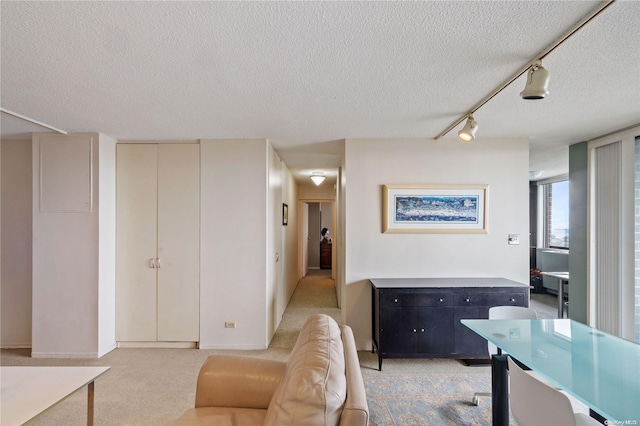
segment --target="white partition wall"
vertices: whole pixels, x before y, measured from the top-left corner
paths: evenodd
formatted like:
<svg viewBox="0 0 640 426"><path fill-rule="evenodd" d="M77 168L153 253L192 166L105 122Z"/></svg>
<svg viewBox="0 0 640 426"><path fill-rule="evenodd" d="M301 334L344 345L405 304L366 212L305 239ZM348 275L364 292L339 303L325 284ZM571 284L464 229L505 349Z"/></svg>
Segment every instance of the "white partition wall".
<svg viewBox="0 0 640 426"><path fill-rule="evenodd" d="M33 134L33 272L32 357L73 357L96 358L113 349L115 345L113 300L115 291L113 269L115 262L115 235L114 231L115 209L113 198L115 183L115 140L99 134L74 134L65 136L49 134ZM106 199L100 199L103 192Z"/></svg>
<svg viewBox="0 0 640 426"><path fill-rule="evenodd" d="M290 172L265 139L201 140L201 222L200 349L265 349L281 320L281 315L297 284L297 212L296 206L298 191L297 186ZM282 202L289 205L289 225L282 225Z"/></svg>
<svg viewBox="0 0 640 426"><path fill-rule="evenodd" d="M200 349L264 349L269 344L266 333L267 313L267 261L273 261L267 248L268 192L268 142L263 139L243 140L201 140L201 240Z"/></svg>
<svg viewBox="0 0 640 426"><path fill-rule="evenodd" d="M102 356L112 350L115 344L115 296L116 214L116 140L103 135L99 135L98 158L98 187L99 201L98 208L99 220L98 231L99 235L98 254L98 263L99 267L98 276L98 356Z"/></svg>
<svg viewBox="0 0 640 426"><path fill-rule="evenodd" d="M31 348L32 294L31 280L32 270L32 217L31 213L32 197L32 154L31 140L1 140L1 162L2 184L1 194L2 202L1 227L1 246L2 244L0 291L1 298L0 321L1 328L0 335L2 348Z"/></svg>

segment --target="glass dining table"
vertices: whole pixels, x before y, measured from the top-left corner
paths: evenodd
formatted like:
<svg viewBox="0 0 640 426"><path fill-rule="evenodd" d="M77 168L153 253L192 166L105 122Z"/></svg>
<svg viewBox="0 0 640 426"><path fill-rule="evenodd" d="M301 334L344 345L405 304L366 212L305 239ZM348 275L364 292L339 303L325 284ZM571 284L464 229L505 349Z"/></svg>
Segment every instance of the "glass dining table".
<svg viewBox="0 0 640 426"><path fill-rule="evenodd" d="M536 372L589 407L592 415L608 425L640 425L640 345L606 333L569 319L511 320L462 319L463 324L501 349L504 354L492 356L492 403L493 425L509 425L508 381L505 352L520 363Z"/></svg>

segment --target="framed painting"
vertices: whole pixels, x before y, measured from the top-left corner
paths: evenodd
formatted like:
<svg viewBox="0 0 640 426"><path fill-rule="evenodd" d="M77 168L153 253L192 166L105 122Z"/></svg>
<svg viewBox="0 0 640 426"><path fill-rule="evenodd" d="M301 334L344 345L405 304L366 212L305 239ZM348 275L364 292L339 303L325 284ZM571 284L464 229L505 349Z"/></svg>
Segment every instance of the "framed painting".
<svg viewBox="0 0 640 426"><path fill-rule="evenodd" d="M432 185L383 185L382 228L382 233L487 233L488 185Z"/></svg>
<svg viewBox="0 0 640 426"><path fill-rule="evenodd" d="M287 226L288 224L288 205L284 203L282 205L282 224L283 226Z"/></svg>

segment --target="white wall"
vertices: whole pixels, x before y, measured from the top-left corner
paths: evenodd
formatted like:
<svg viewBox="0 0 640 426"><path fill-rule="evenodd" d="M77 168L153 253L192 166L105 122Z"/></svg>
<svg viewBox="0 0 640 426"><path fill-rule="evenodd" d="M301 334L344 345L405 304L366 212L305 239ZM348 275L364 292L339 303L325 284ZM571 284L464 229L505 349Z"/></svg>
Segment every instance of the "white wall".
<svg viewBox="0 0 640 426"><path fill-rule="evenodd" d="M330 184L326 181L319 185L315 185L310 181L307 183L299 184L299 198L305 200L312 200L316 201L321 200L334 200L336 195L336 190L333 184Z"/></svg>
<svg viewBox="0 0 640 426"><path fill-rule="evenodd" d="M3 266L2 271L2 341L18 331L23 337L11 340L11 345L30 346L33 329L33 357L100 357L115 346L115 140L99 134L77 134L67 137L50 134L33 134L33 141L22 141L22 145L2 142L2 174L4 186L2 193ZM202 141L201 347L253 349L267 347L272 335L297 284L297 209L298 187L290 172L264 140ZM55 143L56 140L79 140L90 145L92 160L90 172L91 207L84 211L40 211L40 143ZM278 270L272 285L271 306L267 317L267 261L267 246L279 254ZM289 226L282 226L281 202L289 203ZM82 196L67 196L68 187L49 200L82 200ZM56 175L72 165L59 158L53 163ZM266 230L270 223L280 237L267 240ZM237 329L224 329L224 321L236 321ZM275 173L271 178L274 190L268 191L270 163ZM7 290L8 286L18 284L18 291ZM269 196L273 212L266 211ZM14 252L20 261L11 261ZM33 314L31 299L33 285ZM11 181L10 190L4 190Z"/></svg>
<svg viewBox="0 0 640 426"><path fill-rule="evenodd" d="M115 211L112 206L105 206L105 227L100 230L100 189L107 195L105 202L113 203L115 158L115 140L104 137L104 160L100 160L100 136L96 134L55 135L48 133L33 134L32 156L33 196L33 278L32 357L96 358L115 347L115 340L112 310L115 284L113 271L115 239L114 227ZM107 177L100 188L100 171ZM105 301L100 300L101 284ZM104 326L103 342L98 341Z"/></svg>
<svg viewBox="0 0 640 426"><path fill-rule="evenodd" d="M334 203L322 202L324 203L320 203L321 221L320 228L327 228L329 233L329 238L332 238L335 232L334 226L333 215Z"/></svg>
<svg viewBox="0 0 640 426"><path fill-rule="evenodd" d="M31 282L32 272L32 184L32 147L31 140L1 140L0 144L1 156L1 233L1 274L0 283L1 305L0 314L1 332L1 348L20 348L31 347L32 311L32 286Z"/></svg>
<svg viewBox="0 0 640 426"><path fill-rule="evenodd" d="M297 283L297 186L292 175L265 139L251 139L247 140L201 140L201 208L200 349L263 349L267 347L280 322L284 311ZM282 226L282 203L289 204L289 226ZM225 321L236 321L236 328L224 328Z"/></svg>
<svg viewBox="0 0 640 426"><path fill-rule="evenodd" d="M269 269L267 305L268 326L266 331L267 335L267 342L271 341L282 319L283 314L297 284L297 253L298 249L297 240L297 185L290 171L269 144L268 154L269 158L269 196L268 241L269 253L266 260ZM288 224L283 226L283 203L288 205Z"/></svg>
<svg viewBox="0 0 640 426"><path fill-rule="evenodd" d="M267 190L267 142L263 139L249 140L201 140L201 239L200 348L237 349L262 349L267 347L265 325L267 318L267 219L268 215ZM225 321L236 321L236 329L224 327Z"/></svg>
<svg viewBox="0 0 640 426"><path fill-rule="evenodd" d="M282 238L281 257L283 264L282 268L283 274L282 279L280 300L278 312L278 324L292 295L296 288L298 281L298 232L299 228L298 223L299 218L298 209L298 186L292 174L283 162L282 164L282 201L288 205L289 212L288 225L280 228L283 234ZM278 223L278 216L273 220Z"/></svg>
<svg viewBox="0 0 640 426"><path fill-rule="evenodd" d="M283 205L283 193L282 195L284 167L280 159L270 145L267 145L268 151L268 214L266 226L267 232L267 243L268 249L266 261L267 271L267 317L265 322L266 326L266 347L278 328L283 310L284 296L282 292L284 285L277 285L282 282L284 273L284 254L282 250L283 234L282 229Z"/></svg>
<svg viewBox="0 0 640 426"><path fill-rule="evenodd" d="M99 241L98 254L99 258L98 285L99 290L98 297L98 329L99 333L98 350L98 356L102 356L115 348L116 344L115 335L115 290L116 220L116 140L100 133L99 140L98 177L99 175L98 190L99 228Z"/></svg>
<svg viewBox="0 0 640 426"><path fill-rule="evenodd" d="M368 278L407 277L503 277L524 283L528 282L529 257L528 238L528 141L521 139L479 139L468 145L456 140L350 139L345 142L345 170L349 184L344 186L346 227L345 258L345 292L342 305L344 321L353 328L359 349L371 349L371 293ZM488 234L383 234L381 230L382 188L384 184L489 184ZM511 233L520 235L520 245L507 245L507 236Z"/></svg>

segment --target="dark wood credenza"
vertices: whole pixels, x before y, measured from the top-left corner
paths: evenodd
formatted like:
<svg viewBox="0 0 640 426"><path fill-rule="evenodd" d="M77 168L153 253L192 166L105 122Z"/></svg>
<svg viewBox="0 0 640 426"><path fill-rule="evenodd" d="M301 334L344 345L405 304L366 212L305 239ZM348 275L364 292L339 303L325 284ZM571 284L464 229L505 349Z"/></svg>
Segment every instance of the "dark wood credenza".
<svg viewBox="0 0 640 426"><path fill-rule="evenodd" d="M433 358L488 359L487 341L460 323L461 319L488 318L489 308L495 306L529 306L529 285L502 278L406 278L387 279L370 279L372 290L373 351L378 353L379 370L381 370L383 358Z"/></svg>

